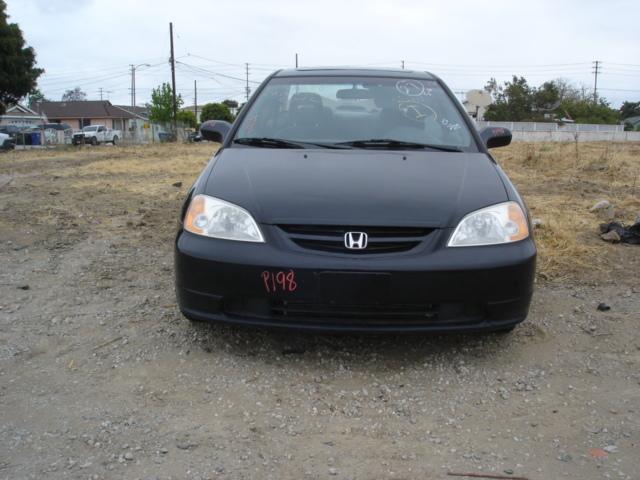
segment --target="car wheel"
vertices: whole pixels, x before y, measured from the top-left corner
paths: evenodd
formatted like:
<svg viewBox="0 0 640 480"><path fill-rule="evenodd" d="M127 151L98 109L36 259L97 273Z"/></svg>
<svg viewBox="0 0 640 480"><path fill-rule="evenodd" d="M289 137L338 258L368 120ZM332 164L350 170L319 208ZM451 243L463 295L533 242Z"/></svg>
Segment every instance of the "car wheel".
<svg viewBox="0 0 640 480"><path fill-rule="evenodd" d="M92 137L91 140L91 145L95 146L98 145L98 142L96 137Z"/></svg>
<svg viewBox="0 0 640 480"><path fill-rule="evenodd" d="M118 137L116 136L114 136L112 140L112 143L114 146L117 145Z"/></svg>

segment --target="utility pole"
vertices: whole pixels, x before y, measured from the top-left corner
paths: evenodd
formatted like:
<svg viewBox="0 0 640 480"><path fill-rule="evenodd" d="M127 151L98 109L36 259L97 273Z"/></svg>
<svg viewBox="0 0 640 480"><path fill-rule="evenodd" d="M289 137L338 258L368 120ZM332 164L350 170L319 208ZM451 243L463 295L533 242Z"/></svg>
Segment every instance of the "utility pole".
<svg viewBox="0 0 640 480"><path fill-rule="evenodd" d="M594 63L594 71L593 69L594 77L594 103L597 103L597 86L598 74L601 73L601 65L600 67L601 62L596 60L596 61L592 62Z"/></svg>
<svg viewBox="0 0 640 480"><path fill-rule="evenodd" d="M246 97L246 101L250 100L249 99L250 94L249 79L249 63L247 63L245 64L246 68L246 85L245 89Z"/></svg>
<svg viewBox="0 0 640 480"><path fill-rule="evenodd" d="M135 106L135 80L134 82L135 74L135 66L132 64L130 65L131 69L131 89L130 87L131 93L131 107Z"/></svg>
<svg viewBox="0 0 640 480"><path fill-rule="evenodd" d="M194 108L195 112L196 122L198 122L198 111L197 92L197 80L194 80Z"/></svg>
<svg viewBox="0 0 640 480"><path fill-rule="evenodd" d="M134 66L133 68L132 79L132 86L133 98L133 102L132 106L135 107L136 103L136 72L137 66Z"/></svg>
<svg viewBox="0 0 640 480"><path fill-rule="evenodd" d="M404 71L405 67L405 62L403 59L401 62L401 67Z"/></svg>
<svg viewBox="0 0 640 480"><path fill-rule="evenodd" d="M102 102L103 98L103 88L101 87L99 89L100 95L100 99Z"/></svg>
<svg viewBox="0 0 640 480"><path fill-rule="evenodd" d="M296 53L295 56L295 68L298 68L298 53Z"/></svg>
<svg viewBox="0 0 640 480"><path fill-rule="evenodd" d="M136 72L137 68L145 66L150 68L151 64L145 63L144 64L134 65L132 64L130 65L131 69L131 106L134 107L136 106Z"/></svg>
<svg viewBox="0 0 640 480"><path fill-rule="evenodd" d="M173 26L171 21L170 23L170 42L171 58L170 56L172 79L172 86L173 108L173 132L177 140L177 105L176 92L175 69L174 42L173 39Z"/></svg>

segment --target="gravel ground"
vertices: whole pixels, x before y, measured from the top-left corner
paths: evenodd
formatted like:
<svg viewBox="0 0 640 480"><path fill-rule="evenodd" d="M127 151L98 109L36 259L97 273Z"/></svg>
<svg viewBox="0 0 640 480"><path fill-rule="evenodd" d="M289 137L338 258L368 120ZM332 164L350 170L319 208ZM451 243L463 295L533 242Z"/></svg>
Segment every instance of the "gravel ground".
<svg viewBox="0 0 640 480"><path fill-rule="evenodd" d="M178 313L173 290L172 243L181 197L207 160L210 145L135 148L88 147L79 151L11 153L0 158L0 241L0 478L165 479L343 478L348 479L446 479L449 472L469 472L537 479L640 479L640 318L639 246L608 246L593 263L611 267L577 279L538 283L530 318L511 334L390 337L298 335L190 323ZM601 301L612 307L607 311L596 310Z"/></svg>

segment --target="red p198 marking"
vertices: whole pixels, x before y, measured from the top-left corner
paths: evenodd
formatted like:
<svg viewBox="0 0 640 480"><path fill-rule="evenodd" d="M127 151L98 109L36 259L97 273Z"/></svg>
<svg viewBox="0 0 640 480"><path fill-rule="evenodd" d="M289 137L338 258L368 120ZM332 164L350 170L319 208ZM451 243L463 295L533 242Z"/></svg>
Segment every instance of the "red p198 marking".
<svg viewBox="0 0 640 480"><path fill-rule="evenodd" d="M266 270L261 273L261 277L264 283L264 286L267 293L274 293L279 291L284 292L294 292L297 288L297 284L295 280L295 273L292 269L287 272L283 271L272 272Z"/></svg>

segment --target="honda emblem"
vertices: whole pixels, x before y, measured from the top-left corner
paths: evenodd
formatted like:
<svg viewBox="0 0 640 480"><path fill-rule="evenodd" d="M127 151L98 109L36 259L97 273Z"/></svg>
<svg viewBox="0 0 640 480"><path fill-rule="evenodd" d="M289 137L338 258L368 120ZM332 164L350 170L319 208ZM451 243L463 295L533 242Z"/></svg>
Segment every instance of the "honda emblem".
<svg viewBox="0 0 640 480"><path fill-rule="evenodd" d="M357 250L361 250L366 248L368 243L368 235L364 232L346 232L344 238L344 244L347 249Z"/></svg>

